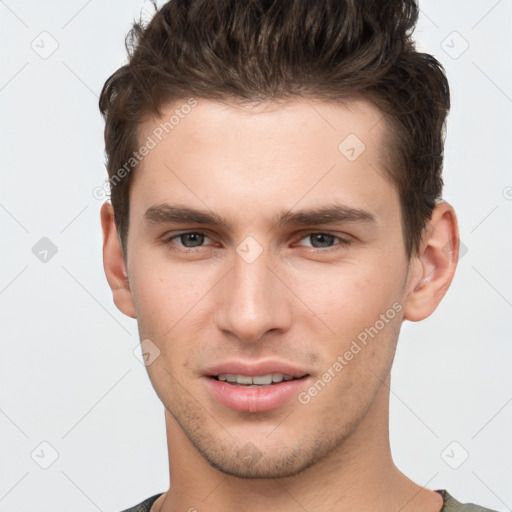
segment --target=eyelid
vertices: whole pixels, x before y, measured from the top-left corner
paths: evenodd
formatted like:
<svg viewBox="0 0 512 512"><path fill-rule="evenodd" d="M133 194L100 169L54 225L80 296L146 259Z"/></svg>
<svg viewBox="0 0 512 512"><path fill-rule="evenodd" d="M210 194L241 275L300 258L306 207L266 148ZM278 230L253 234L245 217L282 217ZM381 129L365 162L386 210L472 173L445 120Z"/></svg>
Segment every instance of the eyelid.
<svg viewBox="0 0 512 512"><path fill-rule="evenodd" d="M181 236L189 234L197 234L202 235L206 238L211 238L205 230L188 230L173 234L169 236L169 234L165 234L162 238L164 245L170 245L175 239L179 239ZM188 248L183 246L180 246L184 252L189 252L206 247L204 245L202 246L192 248Z"/></svg>
<svg viewBox="0 0 512 512"><path fill-rule="evenodd" d="M336 246L344 246L348 245L352 242L352 238L348 234L344 237L332 232L328 231L314 230L316 231L307 231L300 237L299 242L312 235L321 234L331 236L339 240L339 242L330 247L324 248L310 247L311 249L325 252L329 250L333 250L336 249Z"/></svg>
<svg viewBox="0 0 512 512"><path fill-rule="evenodd" d="M313 247L307 247L313 251L322 252L327 252L350 245L353 241L351 236L346 233L344 237L329 231L316 230L310 231L306 230L298 234L301 236L296 240L300 242L312 235L321 234L331 236L339 240L339 242L330 247L323 248ZM192 230L184 231L167 236L162 237L164 245L171 245L175 239L179 239L180 236L190 234L200 234L207 238L211 238L207 232L209 230L201 230ZM207 247L204 245L190 248L178 245L180 251L187 253L196 252ZM304 248L308 246L300 246Z"/></svg>

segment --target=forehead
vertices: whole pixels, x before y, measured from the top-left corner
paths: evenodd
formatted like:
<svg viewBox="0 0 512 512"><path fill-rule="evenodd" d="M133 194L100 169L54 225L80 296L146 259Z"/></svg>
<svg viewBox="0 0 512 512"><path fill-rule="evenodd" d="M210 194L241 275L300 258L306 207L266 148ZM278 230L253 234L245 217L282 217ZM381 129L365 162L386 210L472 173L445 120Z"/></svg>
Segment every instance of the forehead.
<svg viewBox="0 0 512 512"><path fill-rule="evenodd" d="M362 100L353 100L342 103L299 98L280 102L269 101L239 105L196 99L184 98L163 109L161 118L148 120L141 127L140 143L152 146L134 172L132 187L134 204L146 209L156 204L174 201L185 203L192 201L197 206L211 205L239 208L242 203L254 210L264 211L280 200L280 208L290 208L300 200L302 206L318 205L328 193L331 199L352 207L372 208L377 213L391 200L398 202L384 168L385 154L382 142L387 126L383 115L372 103Z"/></svg>
<svg viewBox="0 0 512 512"><path fill-rule="evenodd" d="M161 117L148 119L141 126L141 143L150 135L161 143L163 139L170 141L187 137L191 143L196 142L204 148L209 144L217 145L220 140L225 147L235 142L237 147L258 149L255 145L261 142L268 144L270 140L283 140L287 146L292 145L298 150L298 144L305 140L310 140L317 134L316 147L321 137L332 148L334 143L343 141L347 135L357 136L362 144L373 146L379 141L387 126L383 113L372 103L364 99L348 99L342 102L327 101L310 98L298 98L275 101L247 102L238 104L213 101L202 98L182 98L163 108ZM253 138L249 140L242 138L243 133L250 133ZM334 149L340 150L335 143Z"/></svg>

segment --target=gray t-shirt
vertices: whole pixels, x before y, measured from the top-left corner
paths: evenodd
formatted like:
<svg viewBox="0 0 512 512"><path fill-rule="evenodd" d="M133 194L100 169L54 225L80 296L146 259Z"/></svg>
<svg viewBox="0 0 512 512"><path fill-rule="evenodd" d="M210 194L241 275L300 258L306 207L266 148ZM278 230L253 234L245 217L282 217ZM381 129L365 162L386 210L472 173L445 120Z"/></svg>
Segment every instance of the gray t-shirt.
<svg viewBox="0 0 512 512"><path fill-rule="evenodd" d="M462 504L454 498L445 490L436 490L443 498L443 506L440 512L497 512L474 504ZM153 504L163 493L161 493L148 498L139 504L121 512L149 512Z"/></svg>

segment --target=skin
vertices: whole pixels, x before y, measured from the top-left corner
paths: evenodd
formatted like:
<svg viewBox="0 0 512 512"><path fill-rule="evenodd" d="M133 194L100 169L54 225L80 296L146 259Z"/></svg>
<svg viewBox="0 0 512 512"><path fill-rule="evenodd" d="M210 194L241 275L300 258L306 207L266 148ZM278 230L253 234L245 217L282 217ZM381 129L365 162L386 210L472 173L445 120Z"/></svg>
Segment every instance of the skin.
<svg viewBox="0 0 512 512"><path fill-rule="evenodd" d="M161 352L147 368L154 389L165 406L171 487L152 507L152 512L202 511L365 511L438 512L442 507L442 496L411 481L394 466L390 450L388 424L390 372L402 321L420 321L433 313L449 287L457 265L459 241L457 220L453 208L444 201L438 203L426 228L419 252L408 261L403 238L398 193L385 176L382 140L387 127L378 109L362 99L341 103L302 99L238 106L199 99L197 105L146 157L136 170L130 194L130 223L126 256L121 250L110 203L103 204L101 216L104 239L104 266L116 306L125 314L137 319L141 340L149 339ZM207 391L202 375L208 365L234 358L248 360L279 359L307 369L310 376L304 390L325 373L363 330L372 325L397 302L402 308L306 405L296 399L268 412L237 412L219 404ZM373 213L375 223L341 221L333 225L276 226L271 219L280 213L330 204L336 202ZM144 218L147 209L166 203L183 205L222 215L230 222L225 228L200 224L155 223ZM357 159L350 162L337 147L352 132L367 146ZM250 235L264 251L250 264L235 250ZM153 119L143 125L142 141L162 121ZM205 233L205 238L194 236L169 238L187 232ZM164 109L163 119L168 119L177 105ZM335 236L319 239L310 233L327 233Z"/></svg>

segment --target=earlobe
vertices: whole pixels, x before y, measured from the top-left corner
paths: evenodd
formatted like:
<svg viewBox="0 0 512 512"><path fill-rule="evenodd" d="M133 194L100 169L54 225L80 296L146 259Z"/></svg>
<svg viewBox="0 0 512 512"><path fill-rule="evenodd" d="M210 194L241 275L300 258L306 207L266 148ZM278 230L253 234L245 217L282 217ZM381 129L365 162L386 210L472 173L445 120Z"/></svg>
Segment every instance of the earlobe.
<svg viewBox="0 0 512 512"><path fill-rule="evenodd" d="M418 321L425 319L433 313L446 293L453 279L458 261L459 247L459 236L457 219L453 207L444 201L437 204L432 213L431 219L426 228L418 255L414 257L415 261L409 276L408 287L409 291L405 303L403 320Z"/></svg>
<svg viewBox="0 0 512 512"><path fill-rule="evenodd" d="M101 220L103 235L103 264L106 277L113 294L113 299L116 306L122 313L132 318L136 318L135 310L127 272L126 264L114 219L114 212L111 204L107 202L102 205L101 212Z"/></svg>

